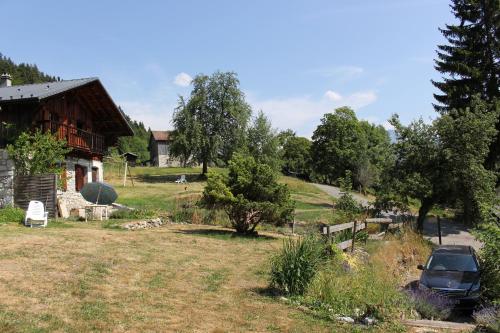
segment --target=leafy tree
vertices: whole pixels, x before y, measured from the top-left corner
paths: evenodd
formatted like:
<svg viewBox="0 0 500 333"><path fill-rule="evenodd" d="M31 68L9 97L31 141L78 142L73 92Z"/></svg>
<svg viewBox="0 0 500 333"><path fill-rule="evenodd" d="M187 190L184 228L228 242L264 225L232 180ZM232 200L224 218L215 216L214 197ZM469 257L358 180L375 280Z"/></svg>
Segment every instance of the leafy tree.
<svg viewBox="0 0 500 333"><path fill-rule="evenodd" d="M500 40L500 2L496 0L452 0L452 12L458 20L458 24L448 25L441 31L449 44L438 46L438 57L435 63L435 68L444 75L442 81L433 81L434 85L442 92L434 95L437 102L435 109L444 115L450 114L454 117L459 117L464 112L474 112L470 107L473 96L478 95L486 104L489 111L495 113L498 106L496 102L500 97ZM490 145L488 156L485 162L488 169L494 170L500 158L500 136L498 133ZM497 113L496 127L500 131L500 121Z"/></svg>
<svg viewBox="0 0 500 333"><path fill-rule="evenodd" d="M343 176L346 170L355 171L367 148L367 139L359 123L353 110L348 107L337 108L334 113L327 114L321 119L321 123L314 132L312 139L311 154L314 171L324 179L328 183L332 183L339 178Z"/></svg>
<svg viewBox="0 0 500 333"><path fill-rule="evenodd" d="M178 105L175 110L172 121L175 129L172 134L173 139L171 146L171 153L175 156L179 157L183 166L185 167L189 165L193 158L195 148L199 146L198 140L200 136L201 129L199 123L195 121L193 114L186 108L186 104L182 95L179 99Z"/></svg>
<svg viewBox="0 0 500 333"><path fill-rule="evenodd" d="M385 186L390 186L392 191L397 193L403 205L407 205L412 197L420 202L419 214L417 220L417 230L423 231L424 220L427 214L434 205L450 198L450 184L447 178L448 174L446 162L435 124L425 124L422 119L413 122L408 126L402 126L396 114L389 122L394 126L397 138L394 148L395 158L394 164L386 170L388 176L384 178L391 182Z"/></svg>
<svg viewBox="0 0 500 333"><path fill-rule="evenodd" d="M445 154L449 160L449 172L452 177L452 182L456 188L455 196L463 208L465 223L476 225L476 236L484 243L479 256L482 262L484 295L493 300L500 303L500 220L493 215L498 199L495 192L495 182L496 176L494 172L485 168L484 163L489 151L489 146L496 136L495 121L496 115L489 110L486 103L477 96L472 101L472 110L464 112L458 118L453 114L442 116L438 123L438 128L444 147Z"/></svg>
<svg viewBox="0 0 500 333"><path fill-rule="evenodd" d="M246 103L243 92L239 89L239 81L236 74L232 72L217 72L209 76L198 74L192 81L193 89L189 98L185 103L181 100L174 119L175 132L174 143L176 147L175 152L179 153L188 149L187 144L193 144L192 149L194 156L203 166L203 175L208 172L208 164L220 161L227 162L235 151L242 147L251 110L250 106ZM178 126L182 123L188 126Z"/></svg>
<svg viewBox="0 0 500 333"><path fill-rule="evenodd" d="M393 157L392 155L390 138L388 132L380 125L376 126L366 121L360 121L360 126L367 141L366 151L358 162L355 172L355 180L362 192L366 193L367 189L373 186L380 187L380 176L382 171L391 161Z"/></svg>
<svg viewBox="0 0 500 333"><path fill-rule="evenodd" d="M66 142L58 139L49 132L42 132L38 130L32 133L26 132L21 133L14 143L6 147L10 157L13 161L15 166L15 172L19 175L34 175L50 173L60 173L60 163L65 160L65 155L71 150L66 147Z"/></svg>
<svg viewBox="0 0 500 333"><path fill-rule="evenodd" d="M248 130L247 143L249 154L259 163L263 163L268 165L275 170L280 170L281 162L279 154L279 138L276 130L272 128L272 125L268 118L260 111Z"/></svg>
<svg viewBox="0 0 500 333"><path fill-rule="evenodd" d="M283 161L283 170L285 173L289 173L297 175L305 178L309 178L311 173L311 141L306 138L293 135L286 140L282 146L282 152L281 157Z"/></svg>
<svg viewBox="0 0 500 333"><path fill-rule="evenodd" d="M138 155L138 162L148 161L150 158L150 154L148 149L149 143L150 132L145 127L143 123L132 120L128 115L125 115L126 120L127 120L134 132L133 136L124 137L120 137L118 140L117 147L121 154L128 152L131 152Z"/></svg>
<svg viewBox="0 0 500 333"><path fill-rule="evenodd" d="M495 182L496 176L494 172L485 168L484 163L489 151L489 145L496 135L495 122L497 115L489 111L486 103L477 96L472 101L472 111L463 112L455 110L437 120L436 125L447 161L447 171L455 190L448 195L456 194L454 196L460 203L463 209L465 222L469 225L476 225L489 215L495 195ZM461 112L462 116L456 117L455 113Z"/></svg>
<svg viewBox="0 0 500 333"><path fill-rule="evenodd" d="M228 176L218 173L210 173L203 194L201 205L210 208L224 209L236 231L243 234L253 234L257 225L261 223L281 224L291 220L294 208L293 203L290 198L290 194L287 185L277 183L278 173L266 164L259 163L251 156L246 157L239 154L234 154L233 158L229 163L229 172Z"/></svg>

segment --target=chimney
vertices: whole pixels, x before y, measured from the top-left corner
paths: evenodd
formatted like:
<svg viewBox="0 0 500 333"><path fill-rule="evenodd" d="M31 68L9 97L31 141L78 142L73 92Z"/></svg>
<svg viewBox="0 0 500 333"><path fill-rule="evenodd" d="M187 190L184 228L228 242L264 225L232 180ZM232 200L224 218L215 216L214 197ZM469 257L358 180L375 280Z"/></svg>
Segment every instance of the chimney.
<svg viewBox="0 0 500 333"><path fill-rule="evenodd" d="M11 77L9 74L5 73L0 75L0 88L8 87L12 86L12 82Z"/></svg>

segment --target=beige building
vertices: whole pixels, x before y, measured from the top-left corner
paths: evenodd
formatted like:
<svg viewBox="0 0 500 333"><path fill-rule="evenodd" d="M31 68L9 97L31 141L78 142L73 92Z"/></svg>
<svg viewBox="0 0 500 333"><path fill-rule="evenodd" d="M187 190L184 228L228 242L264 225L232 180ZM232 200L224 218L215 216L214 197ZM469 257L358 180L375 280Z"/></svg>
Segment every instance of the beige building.
<svg viewBox="0 0 500 333"><path fill-rule="evenodd" d="M170 155L171 135L171 131L151 131L151 134L149 143L149 147L151 158L151 165L158 167L177 167L181 166L180 160Z"/></svg>

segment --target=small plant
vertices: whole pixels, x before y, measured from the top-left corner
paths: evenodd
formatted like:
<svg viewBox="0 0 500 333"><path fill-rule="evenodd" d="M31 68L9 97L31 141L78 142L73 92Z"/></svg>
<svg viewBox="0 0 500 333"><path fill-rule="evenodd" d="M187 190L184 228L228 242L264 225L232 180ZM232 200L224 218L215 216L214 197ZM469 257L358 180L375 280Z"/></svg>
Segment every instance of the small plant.
<svg viewBox="0 0 500 333"><path fill-rule="evenodd" d="M417 311L423 318L428 319L435 319L442 320L447 319L450 315L454 306L454 302L448 298L440 295L430 290L415 289L417 290L407 291L412 304Z"/></svg>
<svg viewBox="0 0 500 333"><path fill-rule="evenodd" d="M25 212L21 209L16 207L6 207L1 209L0 210L0 224L6 223L10 223L14 222L16 223L20 223L23 221Z"/></svg>
<svg viewBox="0 0 500 333"><path fill-rule="evenodd" d="M294 295L302 295L306 290L311 280L313 279L321 264L325 262L327 257L327 252L325 243L321 240L312 236L308 236L298 239L288 238L283 241L283 247L280 253L274 256L271 260L271 265L270 282L271 286L278 289L287 294Z"/></svg>
<svg viewBox="0 0 500 333"><path fill-rule="evenodd" d="M485 307L479 310L475 311L472 316L477 324L489 332L500 332L500 306L492 306L490 307Z"/></svg>

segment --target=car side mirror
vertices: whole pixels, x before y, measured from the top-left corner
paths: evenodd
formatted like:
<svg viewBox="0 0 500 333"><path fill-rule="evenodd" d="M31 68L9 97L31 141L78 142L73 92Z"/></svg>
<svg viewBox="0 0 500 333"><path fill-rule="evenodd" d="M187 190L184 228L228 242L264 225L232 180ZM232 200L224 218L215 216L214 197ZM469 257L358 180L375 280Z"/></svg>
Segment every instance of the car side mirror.
<svg viewBox="0 0 500 333"><path fill-rule="evenodd" d="M417 265L417 269L422 270L424 270L424 266L422 264L418 264L420 265Z"/></svg>

